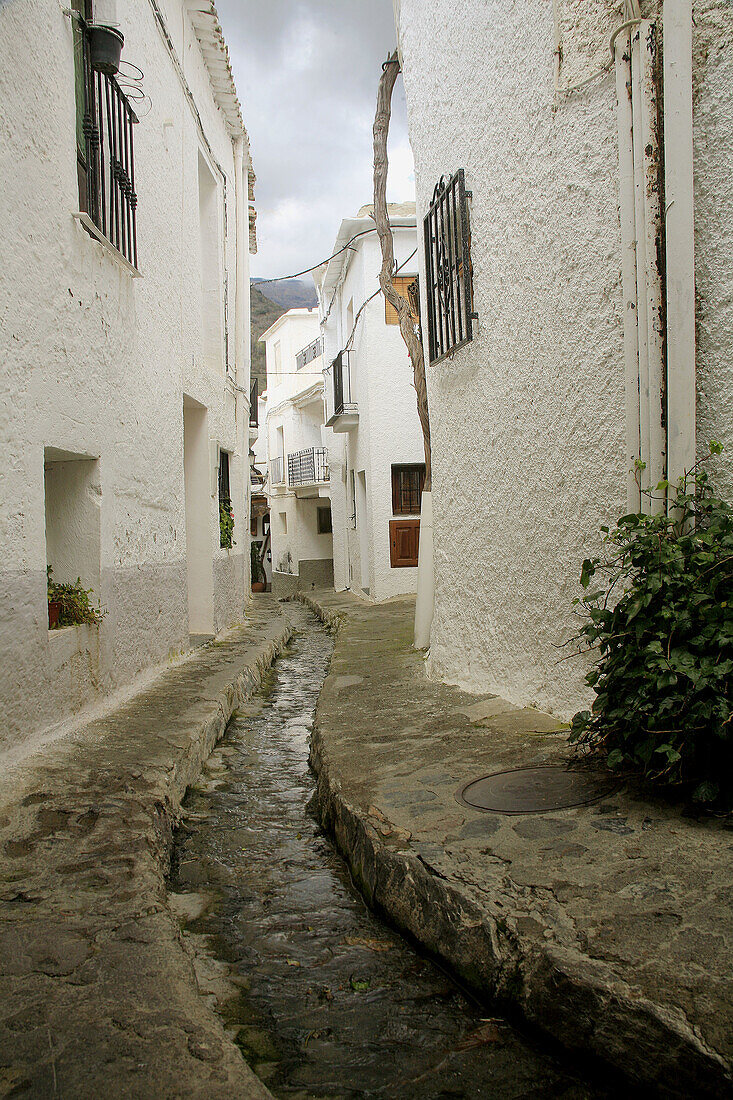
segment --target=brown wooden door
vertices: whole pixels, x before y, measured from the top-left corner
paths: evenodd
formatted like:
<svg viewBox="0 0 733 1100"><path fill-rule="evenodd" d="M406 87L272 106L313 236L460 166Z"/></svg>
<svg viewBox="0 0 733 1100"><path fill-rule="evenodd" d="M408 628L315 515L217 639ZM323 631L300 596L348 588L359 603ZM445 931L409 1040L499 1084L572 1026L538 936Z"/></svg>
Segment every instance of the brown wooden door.
<svg viewBox="0 0 733 1100"><path fill-rule="evenodd" d="M389 521L390 535L390 563L392 568L407 567L416 567L418 563L419 535L419 529L420 523L419 519L398 519Z"/></svg>

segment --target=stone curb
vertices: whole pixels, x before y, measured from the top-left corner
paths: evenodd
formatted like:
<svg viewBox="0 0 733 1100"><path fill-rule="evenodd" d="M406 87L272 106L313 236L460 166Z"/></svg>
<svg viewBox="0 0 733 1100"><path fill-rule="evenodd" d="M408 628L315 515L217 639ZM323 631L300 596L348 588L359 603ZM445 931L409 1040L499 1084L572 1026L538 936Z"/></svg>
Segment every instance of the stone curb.
<svg viewBox="0 0 733 1100"><path fill-rule="evenodd" d="M409 839L370 809L354 806L343 794L341 781L330 758L322 713L317 712L309 760L317 779L317 805L320 822L334 838L368 904L382 911L400 930L406 931L432 954L445 961L454 973L476 992L516 1011L577 1056L596 1058L632 1082L650 1086L661 1095L713 1097L728 1095L732 1083L724 1059L707 1047L682 1014L640 996L599 961L550 943L539 949L511 930L454 881L450 882L410 849ZM313 598L301 593L298 597L337 635L348 625L348 616L323 607Z"/></svg>
<svg viewBox="0 0 733 1100"><path fill-rule="evenodd" d="M196 983L193 960L167 902L165 885L173 830L180 817L181 800L225 730L233 712L250 697L293 634L288 616L281 613L274 625L256 622L197 653L190 662L169 671L114 713L83 727L72 740L35 759L10 803L0 811L0 947L0 1096L100 1098L229 1098L271 1100L271 1093L253 1073ZM30 854L8 859L8 838L26 834ZM38 821L50 822L53 831L42 837ZM151 727L138 732L146 713Z"/></svg>

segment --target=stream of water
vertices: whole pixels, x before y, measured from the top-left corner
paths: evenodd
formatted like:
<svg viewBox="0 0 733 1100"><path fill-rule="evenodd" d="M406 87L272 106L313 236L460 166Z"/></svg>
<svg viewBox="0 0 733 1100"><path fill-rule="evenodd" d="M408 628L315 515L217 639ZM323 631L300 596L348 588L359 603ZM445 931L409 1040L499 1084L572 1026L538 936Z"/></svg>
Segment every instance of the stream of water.
<svg viewBox="0 0 733 1100"><path fill-rule="evenodd" d="M186 822L176 835L171 874L170 891L194 899L186 931L229 967L227 971L238 992L219 1008L248 1062L276 1096L293 1100L382 1097L392 1100L434 1100L452 1098L596 1098L610 1095L584 1082L562 1063L469 997L437 967L367 909L352 883L346 866L307 809L315 784L308 768L308 737L333 646L329 635L310 612L298 609L298 633L250 707L233 718L223 741L208 762L200 783L185 798Z"/></svg>

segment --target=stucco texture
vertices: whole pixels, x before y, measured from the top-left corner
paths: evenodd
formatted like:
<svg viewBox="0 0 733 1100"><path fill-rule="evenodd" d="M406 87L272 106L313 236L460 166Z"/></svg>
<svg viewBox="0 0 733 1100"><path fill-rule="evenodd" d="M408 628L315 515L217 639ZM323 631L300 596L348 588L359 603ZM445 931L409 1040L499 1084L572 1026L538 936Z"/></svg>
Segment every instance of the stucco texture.
<svg viewBox="0 0 733 1100"><path fill-rule="evenodd" d="M198 151L205 143L148 0L119 5L119 21L125 35L124 57L143 69L149 104L142 105L134 136L140 278L136 279L73 219L79 208L75 144L74 54L71 22L59 5L14 0L0 6L0 168L3 180L0 226L3 260L0 329L3 400L0 404L0 585L2 613L0 636L0 696L4 717L0 746L21 740L188 647L185 499L183 471L183 393L207 407L211 440L232 452L232 488L238 532L247 531L245 406L225 380L223 361L216 371L202 363L201 286L198 251ZM49 636L46 606L47 548L44 501L44 457L51 447L96 461L95 505L99 512L95 599L109 612L91 642L73 627L71 643ZM222 167L221 203L226 195L228 232L222 250L222 318L224 275L228 270L229 317L234 318L234 159L232 142L214 98L199 47L179 1L164 6L212 154ZM215 630L243 618L248 557L237 548L238 567L217 572ZM213 494L201 520L210 534L212 572L219 549L218 503ZM248 362L238 363L240 385L247 388ZM230 336L229 364L234 368L233 340Z"/></svg>
<svg viewBox="0 0 733 1100"><path fill-rule="evenodd" d="M418 218L427 210L437 179L463 167L470 192L471 249L477 329L473 342L428 370L433 452L436 593L430 672L473 691L494 691L520 705L533 704L566 718L591 698L583 683L585 660L564 660L560 645L577 633L579 623L572 610L582 558L598 550L598 528L625 511L624 370L615 84L608 63L608 28L621 22L621 4L560 2L558 7L563 53L560 86L598 76L573 94L554 95L555 31L552 4L531 0L519 6L506 0L477 0L458 8L444 0L425 6L417 0L402 0L399 9L399 35L416 177ZM708 396L700 404L699 437L729 432L730 368L719 369L721 343L730 348L730 254L708 220L708 204L698 194L698 222L701 316L715 331L700 340L701 384ZM725 118L723 150L711 150L712 134L703 137L701 87L697 86L696 139L716 168L697 167L712 183L717 207L730 201L730 183L721 168L730 139L730 95L723 104L726 59L718 27L713 75L717 96L704 98L718 125ZM718 297L724 305L719 316L707 305ZM707 5L726 26L720 5Z"/></svg>

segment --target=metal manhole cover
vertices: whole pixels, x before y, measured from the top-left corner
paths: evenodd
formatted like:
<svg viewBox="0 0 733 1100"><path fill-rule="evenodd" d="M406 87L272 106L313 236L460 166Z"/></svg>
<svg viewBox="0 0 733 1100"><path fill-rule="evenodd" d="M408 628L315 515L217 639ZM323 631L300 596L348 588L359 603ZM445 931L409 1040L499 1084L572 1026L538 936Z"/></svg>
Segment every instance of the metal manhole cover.
<svg viewBox="0 0 733 1100"><path fill-rule="evenodd" d="M455 797L459 802L475 810L512 814L535 813L575 807L596 802L618 789L620 782L607 775L555 765L545 765L508 770L472 780L460 788Z"/></svg>

